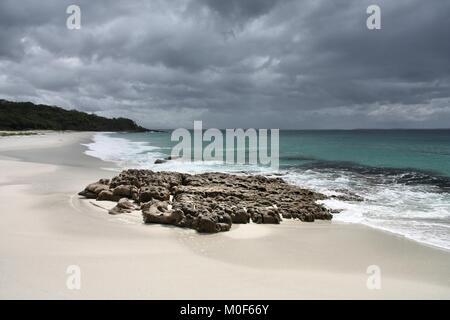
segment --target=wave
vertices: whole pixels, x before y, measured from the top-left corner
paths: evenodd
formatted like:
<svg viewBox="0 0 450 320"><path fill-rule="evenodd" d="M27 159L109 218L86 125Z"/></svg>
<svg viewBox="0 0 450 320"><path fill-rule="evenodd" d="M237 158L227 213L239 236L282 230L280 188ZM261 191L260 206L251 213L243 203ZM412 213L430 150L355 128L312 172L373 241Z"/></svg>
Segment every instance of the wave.
<svg viewBox="0 0 450 320"><path fill-rule="evenodd" d="M291 166L291 169L298 168L333 172L338 171L348 172L351 174L357 174L363 176L374 183L380 183L384 184L389 183L394 183L406 185L427 185L439 188L443 192L450 192L450 177L443 176L435 172L415 169L416 168L400 168L378 167L365 166L350 162L322 161L315 161L310 163L306 163L300 166Z"/></svg>
<svg viewBox="0 0 450 320"><path fill-rule="evenodd" d="M157 157L163 156L163 154L158 152L159 148L152 146L145 142L139 141L131 141L125 138L114 137L109 133L102 133L104 132L95 134L91 143L90 144L82 144L88 148L85 152L86 154L100 159L104 161L112 162L116 164L121 168L126 169L144 166L149 162L153 163Z"/></svg>
<svg viewBox="0 0 450 320"><path fill-rule="evenodd" d="M86 154L100 159L104 161L112 162L116 164L122 169L149 169L155 171L173 171L187 173L196 173L220 171L221 172L239 172L268 174L274 171L269 167L263 167L255 165L237 165L229 166L220 161L202 161L196 162L180 159L176 159L159 164L153 163L158 159L164 159L169 155L171 148L167 147L156 147L151 145L146 141L133 141L123 137L118 137L113 133L102 132L95 134L91 143L82 145L87 147Z"/></svg>
<svg viewBox="0 0 450 320"><path fill-rule="evenodd" d="M372 176L365 176L358 173L342 170L298 169L287 173L282 177L288 182L314 190L330 196L335 196L353 194L361 197L363 201L344 201L337 198L331 198L321 201L324 205L332 209L342 211L334 216L334 220L350 223L357 223L391 232L420 242L450 250L450 194L442 191L434 185L420 184L402 184L393 179L378 178L374 180Z"/></svg>

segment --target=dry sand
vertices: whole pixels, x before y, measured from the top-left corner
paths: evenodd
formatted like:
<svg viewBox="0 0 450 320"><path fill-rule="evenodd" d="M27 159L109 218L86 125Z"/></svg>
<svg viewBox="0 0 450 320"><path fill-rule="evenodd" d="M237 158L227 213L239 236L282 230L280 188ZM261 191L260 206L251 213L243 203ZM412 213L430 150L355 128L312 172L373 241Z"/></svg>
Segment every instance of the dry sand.
<svg viewBox="0 0 450 320"><path fill-rule="evenodd" d="M362 226L332 222L303 223L296 221L285 221L280 225L234 225L230 232L202 236L191 230L155 225L143 225L139 215L111 216L101 207L109 207L109 203L97 203L96 207L88 200L82 200L75 194L87 184L97 179L112 176L115 172L101 168L115 168L114 164L106 163L83 154L84 147L79 144L89 142L92 133L61 133L47 132L43 135L0 138L0 299L76 299L144 298L157 299L293 299L340 298L371 299L450 298L450 252L428 247L404 238ZM81 267L81 290L69 290L66 285L67 277L66 271L69 264ZM381 271L381 290L369 290L366 285L368 277L366 270L369 265L378 265Z"/></svg>

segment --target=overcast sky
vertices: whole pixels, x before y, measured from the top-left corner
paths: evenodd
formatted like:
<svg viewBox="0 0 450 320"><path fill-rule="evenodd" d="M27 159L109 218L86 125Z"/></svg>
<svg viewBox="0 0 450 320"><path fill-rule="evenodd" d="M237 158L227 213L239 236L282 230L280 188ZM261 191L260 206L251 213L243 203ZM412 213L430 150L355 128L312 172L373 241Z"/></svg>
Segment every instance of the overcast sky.
<svg viewBox="0 0 450 320"><path fill-rule="evenodd" d="M204 126L224 128L242 127L315 129L332 128L450 127L450 0L394 0L387 1L344 0L340 1L304 0L159 0L94 1L30 0L0 0L0 98L17 101L29 101L76 109L106 116L126 116L149 128L192 127L193 120L203 120ZM366 9L371 3L381 6L381 30L369 31L366 26ZM81 30L69 30L66 26L66 7L75 3L81 7Z"/></svg>

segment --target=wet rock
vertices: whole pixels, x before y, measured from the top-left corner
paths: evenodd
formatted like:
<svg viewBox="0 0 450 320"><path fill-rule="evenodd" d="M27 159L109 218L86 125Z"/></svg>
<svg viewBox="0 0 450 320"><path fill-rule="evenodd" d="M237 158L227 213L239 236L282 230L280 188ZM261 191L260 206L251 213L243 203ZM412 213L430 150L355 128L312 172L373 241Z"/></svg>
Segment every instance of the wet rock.
<svg viewBox="0 0 450 320"><path fill-rule="evenodd" d="M347 190L337 190L343 194L333 195L329 197L331 198L343 201L360 202L364 201L364 198L358 195Z"/></svg>

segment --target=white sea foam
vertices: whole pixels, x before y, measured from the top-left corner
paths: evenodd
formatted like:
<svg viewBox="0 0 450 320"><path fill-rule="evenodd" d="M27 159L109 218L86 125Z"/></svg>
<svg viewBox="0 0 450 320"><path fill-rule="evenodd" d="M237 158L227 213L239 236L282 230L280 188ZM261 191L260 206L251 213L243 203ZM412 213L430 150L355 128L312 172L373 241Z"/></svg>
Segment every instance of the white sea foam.
<svg viewBox="0 0 450 320"><path fill-rule="evenodd" d="M412 186L397 184L371 184L364 177L353 175L348 172L325 173L312 170L302 172L290 172L284 177L288 182L329 195L342 195L345 190L362 197L364 201L344 201L333 198L321 201L324 205L332 209L338 209L343 211L334 215L334 220L351 223L358 223L404 236L410 239L450 250L450 195L444 192L440 192L431 186L420 185Z"/></svg>
<svg viewBox="0 0 450 320"><path fill-rule="evenodd" d="M91 143L84 145L88 148L85 153L91 156L96 157L102 160L116 163L120 167L124 169L129 168L144 168L148 163L152 163L159 157L163 155L157 151L159 148L151 146L145 142L136 142L123 138L113 137L108 133L98 133L95 134Z"/></svg>
<svg viewBox="0 0 450 320"><path fill-rule="evenodd" d="M140 169L150 169L156 171L171 171L187 173L197 173L218 171L223 172L238 172L243 171L248 172L269 173L273 171L270 167L264 167L248 165L237 165L229 166L220 161L206 161L194 162L181 159L177 159L158 164L154 164L155 160L167 157L163 152L171 149L152 146L147 142L143 141L132 141L125 138L116 137L109 133L96 133L91 143L84 145L89 148L85 153L91 156L96 157L102 160L116 163L123 169L133 168Z"/></svg>
<svg viewBox="0 0 450 320"><path fill-rule="evenodd" d="M397 234L420 242L450 250L450 194L443 192L439 192L431 186L422 185L410 186L390 182L370 181L364 176L345 171L334 170L325 172L316 170L304 170L300 171L285 171L283 177L288 182L323 193L330 196L344 194L348 192L362 197L365 201L343 201L331 198L323 201L323 204L332 209L342 209L341 213L334 215L334 220L351 223L358 223ZM87 144L87 154L107 161L114 162L124 169L129 168L151 169L157 171L172 171L188 173L196 173L216 171L223 172L238 172L242 171L261 174L270 174L274 173L270 167L263 167L244 165L225 165L221 162L189 162L181 160L174 160L161 164L155 165L154 161L165 157L164 149L152 146L147 142L138 142L116 137L106 133L100 133L95 135L92 143Z"/></svg>

